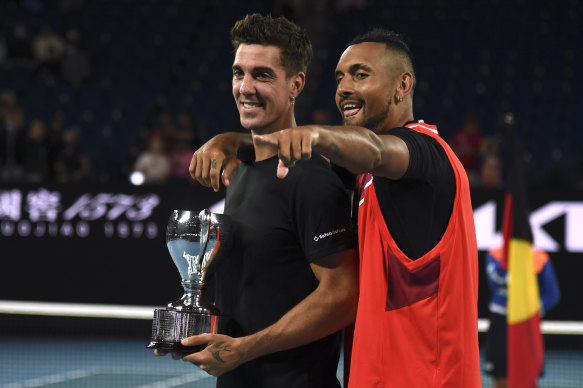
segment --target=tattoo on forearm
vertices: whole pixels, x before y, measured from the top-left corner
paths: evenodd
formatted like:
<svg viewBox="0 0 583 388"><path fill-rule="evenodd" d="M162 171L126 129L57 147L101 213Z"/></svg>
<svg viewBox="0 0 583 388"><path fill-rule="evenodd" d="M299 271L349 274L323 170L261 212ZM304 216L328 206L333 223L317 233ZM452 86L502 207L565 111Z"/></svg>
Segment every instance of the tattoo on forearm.
<svg viewBox="0 0 583 388"><path fill-rule="evenodd" d="M343 159L342 155L338 146L338 145L333 142L328 145L324 147L325 151L325 153L332 157L332 156L337 158L339 159Z"/></svg>
<svg viewBox="0 0 583 388"><path fill-rule="evenodd" d="M220 352L222 351L231 352L230 345L226 344L225 345L225 341L221 341L211 345L207 350L210 352L215 359L216 360L222 363L226 363L225 362L221 357Z"/></svg>
<svg viewBox="0 0 583 388"><path fill-rule="evenodd" d="M211 163L211 167L212 169L216 169L217 167L217 162L216 160L212 160Z"/></svg>

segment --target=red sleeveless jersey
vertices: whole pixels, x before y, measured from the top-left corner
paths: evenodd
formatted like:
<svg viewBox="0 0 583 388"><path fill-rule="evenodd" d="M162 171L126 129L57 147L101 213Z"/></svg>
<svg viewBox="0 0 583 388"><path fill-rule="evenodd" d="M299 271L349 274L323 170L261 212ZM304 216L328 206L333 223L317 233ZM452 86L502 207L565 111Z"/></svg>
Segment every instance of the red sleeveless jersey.
<svg viewBox="0 0 583 388"><path fill-rule="evenodd" d="M478 274L477 246L468 180L464 169L452 150L437 134L436 127L419 122L406 125L411 129L433 137L444 148L455 175L456 191L452 212L446 231L437 245L422 257L412 261L401 251L388 230L380 208L371 176L367 182L359 205L360 296L355 328L349 383L349 388L394 387L416 388L443 387L472 388L481 386L480 378L477 321Z"/></svg>

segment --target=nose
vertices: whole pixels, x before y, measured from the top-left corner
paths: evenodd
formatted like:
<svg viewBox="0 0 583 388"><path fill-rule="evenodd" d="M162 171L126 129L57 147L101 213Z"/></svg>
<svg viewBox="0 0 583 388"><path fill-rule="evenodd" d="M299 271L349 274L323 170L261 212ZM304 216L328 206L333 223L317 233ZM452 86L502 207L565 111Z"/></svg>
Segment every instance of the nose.
<svg viewBox="0 0 583 388"><path fill-rule="evenodd" d="M337 87L337 95L340 97L352 94L353 92L353 85L351 81L350 82L350 77L344 77L338 82Z"/></svg>
<svg viewBox="0 0 583 388"><path fill-rule="evenodd" d="M239 87L239 93L245 95L254 94L255 92L254 84L252 75L246 74L242 77Z"/></svg>

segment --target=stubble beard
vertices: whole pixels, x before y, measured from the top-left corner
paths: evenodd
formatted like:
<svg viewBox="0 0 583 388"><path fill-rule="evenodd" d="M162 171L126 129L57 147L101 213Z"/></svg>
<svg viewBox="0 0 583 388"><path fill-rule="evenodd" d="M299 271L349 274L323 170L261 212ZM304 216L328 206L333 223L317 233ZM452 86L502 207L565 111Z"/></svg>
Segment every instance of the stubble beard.
<svg viewBox="0 0 583 388"><path fill-rule="evenodd" d="M371 130L376 133L391 128L382 128L381 126L387 119L389 115L391 102L389 100L386 105L385 110L379 114L375 116L367 118L361 121L352 121L351 117L343 118L343 125L351 125L363 127ZM361 110L365 109L365 105L363 105Z"/></svg>

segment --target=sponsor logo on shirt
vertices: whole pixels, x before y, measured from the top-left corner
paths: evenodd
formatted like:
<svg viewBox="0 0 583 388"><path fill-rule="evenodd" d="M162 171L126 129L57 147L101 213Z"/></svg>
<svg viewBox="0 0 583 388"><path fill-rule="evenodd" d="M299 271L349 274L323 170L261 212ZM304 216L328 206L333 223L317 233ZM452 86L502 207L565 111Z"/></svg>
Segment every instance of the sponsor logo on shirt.
<svg viewBox="0 0 583 388"><path fill-rule="evenodd" d="M339 233L346 232L346 228L341 228L323 234L317 235L314 236L314 241L316 242L323 239L328 237Z"/></svg>

